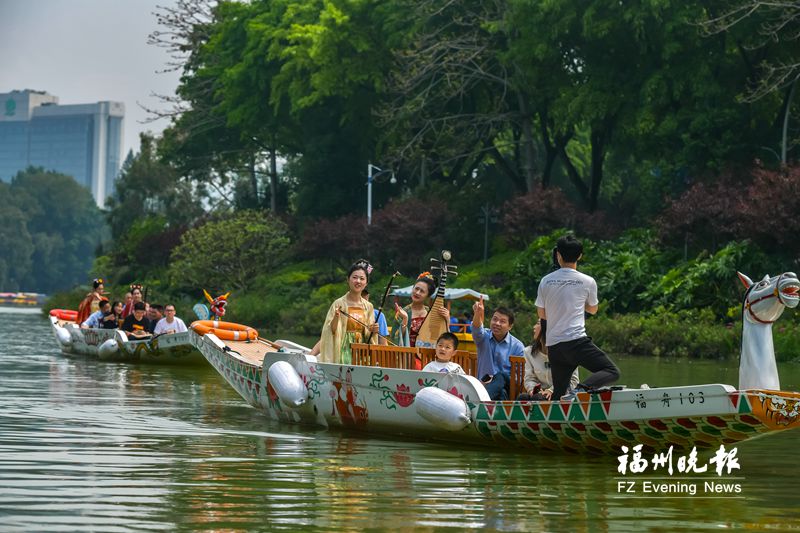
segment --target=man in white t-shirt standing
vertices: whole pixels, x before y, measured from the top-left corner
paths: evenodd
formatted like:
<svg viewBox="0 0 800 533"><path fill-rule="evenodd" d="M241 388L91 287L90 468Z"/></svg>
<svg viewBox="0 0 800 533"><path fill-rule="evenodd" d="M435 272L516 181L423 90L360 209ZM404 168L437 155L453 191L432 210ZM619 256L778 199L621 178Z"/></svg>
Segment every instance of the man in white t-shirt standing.
<svg viewBox="0 0 800 533"><path fill-rule="evenodd" d="M154 334L158 335L163 334L186 332L187 328L184 322L175 315L176 311L174 305L168 304L165 308L165 317L159 320L154 329Z"/></svg>
<svg viewBox="0 0 800 533"><path fill-rule="evenodd" d="M593 278L577 271L577 261L582 258L583 246L573 235L566 235L557 241L557 261L562 268L545 276L539 284L536 302L538 314L543 320L547 320L547 343L553 382L553 400L558 400L566 393L572 373L579 365L593 373L577 388L585 390L615 383L621 374L616 366L603 351L598 348L586 334L584 311L594 315L598 309L597 284Z"/></svg>

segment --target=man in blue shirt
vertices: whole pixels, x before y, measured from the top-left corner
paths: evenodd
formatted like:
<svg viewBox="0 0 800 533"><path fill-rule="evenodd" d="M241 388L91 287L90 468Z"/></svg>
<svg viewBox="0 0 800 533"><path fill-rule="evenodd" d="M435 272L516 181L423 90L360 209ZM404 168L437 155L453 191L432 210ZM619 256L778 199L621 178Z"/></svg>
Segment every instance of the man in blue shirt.
<svg viewBox="0 0 800 533"><path fill-rule="evenodd" d="M489 395L492 400L504 400L508 399L510 380L510 355L522 356L524 349L523 343L509 333L514 323L514 312L504 307L498 307L493 313L489 330L483 327L485 309L482 297L473 307L472 332L474 341L477 347L477 375L484 384Z"/></svg>
<svg viewBox="0 0 800 533"><path fill-rule="evenodd" d="M103 328L103 317L110 312L110 303L106 298L99 301L99 310L91 314L80 326L82 328Z"/></svg>

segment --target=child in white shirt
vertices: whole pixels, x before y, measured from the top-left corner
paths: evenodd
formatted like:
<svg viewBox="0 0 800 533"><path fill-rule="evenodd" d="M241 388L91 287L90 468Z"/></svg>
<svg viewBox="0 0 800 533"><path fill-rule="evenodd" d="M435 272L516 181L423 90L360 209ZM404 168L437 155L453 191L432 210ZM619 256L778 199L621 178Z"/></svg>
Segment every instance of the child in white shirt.
<svg viewBox="0 0 800 533"><path fill-rule="evenodd" d="M444 373L453 372L460 374L466 374L459 364L450 361L458 347L459 339L452 333L446 332L441 334L436 343L436 360L429 363L423 368L423 371L430 372L440 372Z"/></svg>

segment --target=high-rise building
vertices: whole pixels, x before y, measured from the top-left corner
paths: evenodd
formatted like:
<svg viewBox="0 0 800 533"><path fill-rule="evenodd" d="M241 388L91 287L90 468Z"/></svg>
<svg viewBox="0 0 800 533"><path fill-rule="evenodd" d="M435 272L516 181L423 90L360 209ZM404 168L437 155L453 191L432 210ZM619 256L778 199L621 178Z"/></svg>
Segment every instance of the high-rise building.
<svg viewBox="0 0 800 533"><path fill-rule="evenodd" d="M113 193L114 183L122 164L124 103L106 101L89 104L59 105L57 97L44 92L25 89L0 94L0 179L9 182L14 175L30 166L38 166L72 176L81 184L90 189L97 204L102 208L107 197Z"/></svg>

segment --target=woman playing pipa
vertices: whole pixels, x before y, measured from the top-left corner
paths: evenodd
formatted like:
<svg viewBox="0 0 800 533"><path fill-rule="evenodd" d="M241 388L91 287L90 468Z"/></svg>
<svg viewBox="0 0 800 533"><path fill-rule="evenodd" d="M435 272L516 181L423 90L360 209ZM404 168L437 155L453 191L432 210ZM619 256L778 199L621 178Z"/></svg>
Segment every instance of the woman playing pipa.
<svg viewBox="0 0 800 533"><path fill-rule="evenodd" d="M428 272L423 272L418 277L412 288L411 297L412 303L402 308L395 302L395 321L392 332L392 341L399 346L416 346L419 333L428 316L430 308L426 304L430 296L434 294L436 287L436 283L432 275ZM450 322L449 310L443 306L437 306L436 313L446 325ZM415 362L415 369L421 370L423 364L418 358Z"/></svg>

